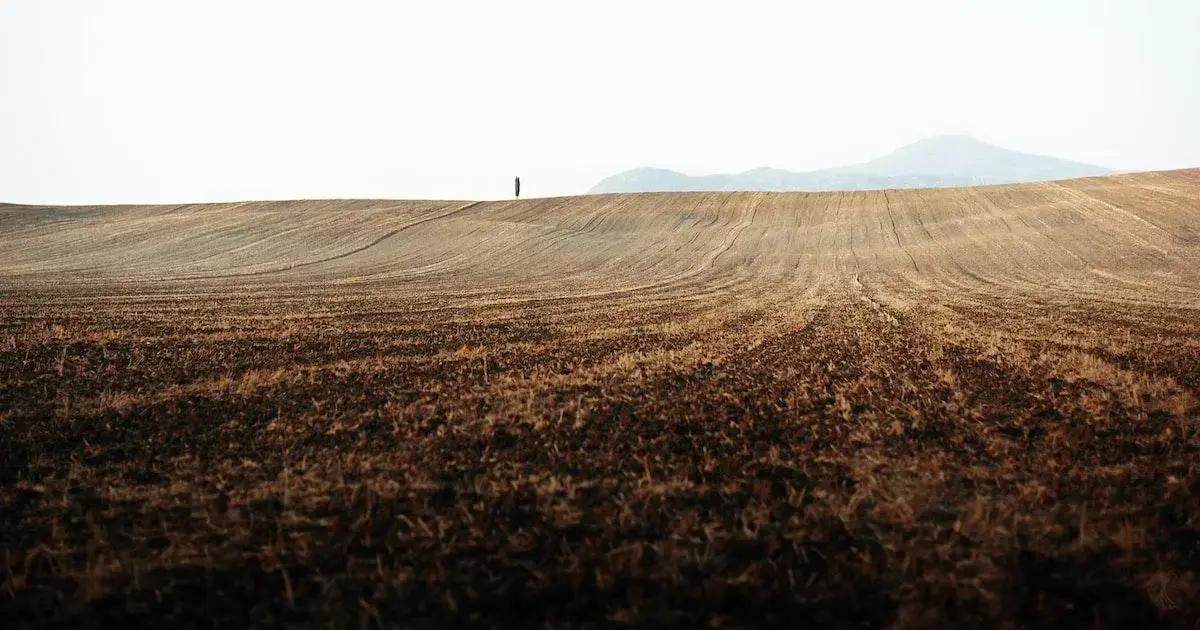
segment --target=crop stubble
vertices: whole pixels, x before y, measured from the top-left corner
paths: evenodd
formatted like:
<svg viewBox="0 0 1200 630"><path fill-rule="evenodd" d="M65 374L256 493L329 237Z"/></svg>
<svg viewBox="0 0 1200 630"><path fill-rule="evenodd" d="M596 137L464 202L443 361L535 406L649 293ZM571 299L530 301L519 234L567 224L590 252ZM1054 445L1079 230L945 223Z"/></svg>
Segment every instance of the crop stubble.
<svg viewBox="0 0 1200 630"><path fill-rule="evenodd" d="M1200 231L1200 170L967 189L833 193L709 193L620 195L498 202L307 201L148 207L46 208L0 206L0 616L26 626L196 623L445 624L456 622L570 625L587 622L926 625L932 622L1111 626L1152 622L1190 628L1200 616Z"/></svg>

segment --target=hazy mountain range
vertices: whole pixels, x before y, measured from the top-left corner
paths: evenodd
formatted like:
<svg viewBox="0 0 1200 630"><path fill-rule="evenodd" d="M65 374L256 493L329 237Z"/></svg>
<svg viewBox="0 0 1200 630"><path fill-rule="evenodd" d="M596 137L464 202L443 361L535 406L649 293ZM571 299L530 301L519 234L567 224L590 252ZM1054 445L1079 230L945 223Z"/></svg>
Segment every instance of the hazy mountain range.
<svg viewBox="0 0 1200 630"><path fill-rule="evenodd" d="M943 187L1042 181L1108 174L1110 170L1097 166L1013 151L982 142L969 137L948 135L928 138L900 148L884 156L860 164L805 172L796 172L771 168L759 168L740 173L691 176L671 170L645 167L622 172L602 180L591 189L591 193L733 190L813 191Z"/></svg>

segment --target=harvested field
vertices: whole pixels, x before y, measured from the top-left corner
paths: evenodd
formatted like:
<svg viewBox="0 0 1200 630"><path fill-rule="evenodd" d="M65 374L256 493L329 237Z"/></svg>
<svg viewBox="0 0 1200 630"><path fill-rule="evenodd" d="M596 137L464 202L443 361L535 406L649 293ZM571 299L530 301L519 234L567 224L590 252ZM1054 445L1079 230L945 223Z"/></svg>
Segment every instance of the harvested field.
<svg viewBox="0 0 1200 630"><path fill-rule="evenodd" d="M1200 169L997 187L841 193L710 193L611 195L495 202L321 201L79 208L0 207L0 618L18 627L125 625L581 625L585 624L871 626L996 625L1197 627L1200 622Z"/></svg>

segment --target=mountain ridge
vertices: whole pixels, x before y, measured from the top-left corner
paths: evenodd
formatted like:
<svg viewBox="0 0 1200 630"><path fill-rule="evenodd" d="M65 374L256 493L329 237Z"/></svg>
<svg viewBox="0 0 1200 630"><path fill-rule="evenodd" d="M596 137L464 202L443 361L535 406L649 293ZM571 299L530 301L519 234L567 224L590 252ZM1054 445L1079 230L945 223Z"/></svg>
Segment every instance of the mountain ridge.
<svg viewBox="0 0 1200 630"><path fill-rule="evenodd" d="M741 172L693 176L669 169L649 167L631 169L603 179L590 189L588 193L702 191L725 190L803 191L863 190L893 188L935 188L1044 181L1111 174L1110 170L1099 166L1006 149L962 135L945 135L926 138L899 148L883 156L857 164L800 172L770 167L760 167Z"/></svg>

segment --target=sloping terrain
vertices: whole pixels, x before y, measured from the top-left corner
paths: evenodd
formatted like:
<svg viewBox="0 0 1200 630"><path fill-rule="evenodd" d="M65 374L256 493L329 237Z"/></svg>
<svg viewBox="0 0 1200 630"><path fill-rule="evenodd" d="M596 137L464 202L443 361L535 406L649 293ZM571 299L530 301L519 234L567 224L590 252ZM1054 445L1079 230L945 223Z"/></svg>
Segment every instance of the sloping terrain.
<svg viewBox="0 0 1200 630"><path fill-rule="evenodd" d="M1109 174L1108 170L1097 166L1003 149L965 136L933 136L902 147L886 155L860 164L803 172L795 172L772 168L760 168L740 173L691 176L665 169L651 168L636 168L607 177L591 189L591 193L746 190L779 191L833 191L926 188L1049 181Z"/></svg>
<svg viewBox="0 0 1200 630"><path fill-rule="evenodd" d="M96 208L0 207L0 618L27 625L570 625L590 623L854 625L1192 626L1200 610L1200 169L993 187L829 193L682 193L474 202L320 201Z"/></svg>

